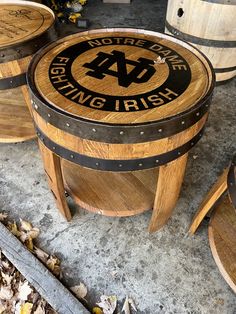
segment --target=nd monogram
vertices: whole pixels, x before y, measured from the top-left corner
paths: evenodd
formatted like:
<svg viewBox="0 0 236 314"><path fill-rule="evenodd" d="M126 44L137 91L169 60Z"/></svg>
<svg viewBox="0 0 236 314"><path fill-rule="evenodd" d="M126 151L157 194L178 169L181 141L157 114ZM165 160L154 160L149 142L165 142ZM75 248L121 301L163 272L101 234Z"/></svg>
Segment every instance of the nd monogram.
<svg viewBox="0 0 236 314"><path fill-rule="evenodd" d="M118 82L120 86L127 87L133 83L142 83L146 82L153 76L156 71L154 67L154 61L149 59L140 57L137 61L130 60L125 58L125 53L118 51L114 50L110 53L99 52L96 58L92 62L83 64L83 67L93 70L86 73L86 74L92 77L99 79L103 79L106 75L110 75L118 78ZM127 66L128 65L135 66L128 74ZM117 71L109 69L115 64L117 65Z"/></svg>

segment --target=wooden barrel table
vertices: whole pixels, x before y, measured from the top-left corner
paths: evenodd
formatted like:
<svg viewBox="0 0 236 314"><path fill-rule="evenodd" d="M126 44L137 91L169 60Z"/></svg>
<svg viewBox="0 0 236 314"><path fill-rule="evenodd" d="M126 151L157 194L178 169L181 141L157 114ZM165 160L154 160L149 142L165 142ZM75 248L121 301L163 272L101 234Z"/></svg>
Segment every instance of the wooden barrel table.
<svg viewBox="0 0 236 314"><path fill-rule="evenodd" d="M235 77L236 73L236 26L235 22L236 14L236 4L235 0L205 0L201 1L197 0L168 0L168 4L166 18L166 33L171 34L194 45L204 53L209 59L213 65L216 75L216 80L219 84L225 82Z"/></svg>
<svg viewBox="0 0 236 314"><path fill-rule="evenodd" d="M26 84L26 71L33 54L37 51L44 45L56 38L55 27L55 20L54 13L47 7L37 3L33 2L18 0L1 0L0 5L0 142L17 142L30 139L36 136L29 110L30 106L30 99Z"/></svg>
<svg viewBox="0 0 236 314"><path fill-rule="evenodd" d="M201 138L207 118L214 85L214 73L208 60L195 48L186 43L167 35L145 30L116 28L112 29L93 30L69 36L49 45L33 58L28 71L28 82L32 99L32 109L49 185L55 197L58 207L66 218L71 218L64 193L64 188L83 207L101 214L113 216L128 216L137 214L153 208L149 229L150 233L162 227L170 216L177 201L184 175L188 152Z"/></svg>

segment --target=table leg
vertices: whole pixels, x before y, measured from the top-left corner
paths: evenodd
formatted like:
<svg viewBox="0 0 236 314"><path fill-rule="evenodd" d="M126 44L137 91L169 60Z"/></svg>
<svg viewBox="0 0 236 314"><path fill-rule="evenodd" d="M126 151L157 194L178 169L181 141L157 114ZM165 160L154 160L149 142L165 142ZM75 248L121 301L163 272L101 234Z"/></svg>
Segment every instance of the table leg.
<svg viewBox="0 0 236 314"><path fill-rule="evenodd" d="M156 192L151 220L148 229L150 233L154 232L160 229L167 221L171 215L178 199L184 176L188 155L188 152L186 154L171 162L165 165L159 167L159 171Z"/></svg>
<svg viewBox="0 0 236 314"><path fill-rule="evenodd" d="M70 210L68 206L65 194L64 184L61 169L61 164L60 157L59 157L51 151L39 140L39 146L42 156L44 164L44 169L48 179L48 183L52 193L54 197L58 208L61 213L65 218L66 220L70 220L71 219L71 215Z"/></svg>

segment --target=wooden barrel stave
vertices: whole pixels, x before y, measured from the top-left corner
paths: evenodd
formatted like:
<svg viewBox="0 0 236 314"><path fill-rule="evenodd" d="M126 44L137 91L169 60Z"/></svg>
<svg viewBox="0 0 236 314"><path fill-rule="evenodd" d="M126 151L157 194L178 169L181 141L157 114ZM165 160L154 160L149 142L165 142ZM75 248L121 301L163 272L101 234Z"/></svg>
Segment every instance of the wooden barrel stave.
<svg viewBox="0 0 236 314"><path fill-rule="evenodd" d="M119 29L85 31L78 36L69 36L50 45L33 58L29 68L28 80L32 101L32 111L43 156L45 170L49 179L49 184L57 200L62 198L58 184L65 185L66 189L79 205L89 210L111 216L130 216L152 208L163 218L158 229L169 217L177 200L184 174L188 153L201 137L207 119L214 83L214 77L211 66L202 54L193 47L179 40L163 34L158 34L150 31ZM137 105L131 96L137 94L136 88L140 87L144 98L145 90L152 91L151 84L130 85L131 97L125 82L117 83L121 78L116 71L106 73L113 82L108 84L102 80L92 80L86 73L82 75L83 71L80 64L93 66L88 62L96 58L96 52L100 56L105 54L107 58L113 54L112 48L119 53L122 51L126 57L125 62L136 65L135 60L141 56L152 63L160 54L149 49L138 51L137 46L143 44L152 45L168 54L168 49L181 50L179 58L183 58L191 64L191 73L188 85L190 92L176 93L170 90L171 94L179 97L177 102L171 99L166 89L161 89L171 70L175 65L175 59L159 66L153 73L158 76L152 82L154 88L160 88L160 95L169 100L169 106L149 108L143 99L144 108ZM78 102L68 97L74 90L62 93L70 84L54 85L52 76L65 71L58 63L68 57L64 51L71 46L87 43L92 35L99 48L92 51L91 60L87 59L88 53L79 58L73 51L81 52L74 47L70 51L70 55L72 76L77 78L82 87L91 84L91 89L99 94L99 87L106 96L111 90L114 95L129 96L135 111L124 105L125 111L118 109L112 109L112 99L106 109L98 110L90 100L91 96L83 94ZM129 44L117 46L106 45L107 41L114 44L115 38L129 38ZM167 214L161 214L156 195L157 193L161 203L168 195L169 199L161 209ZM54 179L56 168L61 169L63 177ZM154 214L150 231L155 231L156 219ZM46 160L48 155L56 161L53 166ZM105 42L104 53L99 54L102 40ZM173 171L177 173L175 179L170 182ZM177 88L178 82L184 83L175 77ZM63 77L57 76L60 84ZM54 173L53 177L50 171L53 167ZM157 176L160 168L161 175ZM53 58L60 58L57 62ZM46 77L42 73L49 73ZM62 213L63 206L59 206ZM53 68L55 63L58 68Z"/></svg>
<svg viewBox="0 0 236 314"><path fill-rule="evenodd" d="M191 1L169 0L168 5L166 19L166 27L165 32L173 35L181 39L185 40L194 45L204 53L211 61L216 73L216 81L220 82L228 80L236 75L236 30L231 28L233 27L236 14L236 4L232 1L221 1L217 2L211 1Z"/></svg>

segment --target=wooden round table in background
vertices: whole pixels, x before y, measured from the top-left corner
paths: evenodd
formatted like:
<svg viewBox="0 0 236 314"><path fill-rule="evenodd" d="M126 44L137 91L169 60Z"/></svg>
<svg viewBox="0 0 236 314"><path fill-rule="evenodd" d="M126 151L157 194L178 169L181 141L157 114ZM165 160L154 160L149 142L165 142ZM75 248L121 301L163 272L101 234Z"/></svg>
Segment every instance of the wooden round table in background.
<svg viewBox="0 0 236 314"><path fill-rule="evenodd" d="M186 43L167 35L149 31L134 29L121 29L117 28L88 31L63 38L48 46L33 58L28 73L28 79L32 100L33 117L36 125L46 173L58 207L66 218L71 218L64 194L64 187L82 207L105 215L118 216L127 216L136 214L153 208L153 213L149 228L151 232L160 228L170 216L178 198L184 174L188 152L201 137L207 117L214 85L214 75L211 65L199 51Z"/></svg>
<svg viewBox="0 0 236 314"><path fill-rule="evenodd" d="M17 0L1 0L0 5L0 142L7 142L5 143L24 141L35 137L36 136L29 110L30 106L30 100L26 84L26 71L33 54L37 51L44 45L56 38L55 27L55 20L54 13L47 7L33 2Z"/></svg>

